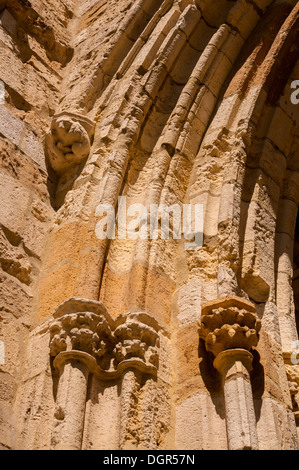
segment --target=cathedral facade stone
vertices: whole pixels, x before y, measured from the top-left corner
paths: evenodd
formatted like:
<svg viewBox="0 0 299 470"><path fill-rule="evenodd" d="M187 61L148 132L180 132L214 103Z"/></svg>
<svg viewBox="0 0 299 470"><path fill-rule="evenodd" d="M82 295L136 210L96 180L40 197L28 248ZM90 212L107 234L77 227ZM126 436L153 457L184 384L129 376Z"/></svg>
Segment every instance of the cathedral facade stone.
<svg viewBox="0 0 299 470"><path fill-rule="evenodd" d="M0 0L0 450L299 450L299 438L299 3L295 0L25 0ZM192 211L178 223L175 217L187 207L202 207L199 229ZM120 202L125 200L130 211L124 236ZM98 224L113 225L113 236L99 237ZM157 210L154 230L147 213ZM203 243L192 245L193 236Z"/></svg>

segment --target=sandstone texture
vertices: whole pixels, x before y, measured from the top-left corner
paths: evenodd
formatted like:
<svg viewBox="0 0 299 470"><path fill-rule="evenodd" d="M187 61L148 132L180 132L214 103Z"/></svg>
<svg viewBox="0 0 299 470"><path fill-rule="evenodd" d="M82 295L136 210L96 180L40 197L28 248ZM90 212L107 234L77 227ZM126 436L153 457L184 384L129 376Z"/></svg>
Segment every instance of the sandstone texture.
<svg viewBox="0 0 299 470"><path fill-rule="evenodd" d="M293 0L0 0L0 450L299 450L299 99L297 81L299 90L299 2ZM121 231L119 197L126 197L126 205L203 206L203 245L198 249L186 250L185 240L174 237L99 239L99 204L114 208L116 235ZM174 235L174 221L170 219L170 235ZM161 215L156 228L162 236Z"/></svg>

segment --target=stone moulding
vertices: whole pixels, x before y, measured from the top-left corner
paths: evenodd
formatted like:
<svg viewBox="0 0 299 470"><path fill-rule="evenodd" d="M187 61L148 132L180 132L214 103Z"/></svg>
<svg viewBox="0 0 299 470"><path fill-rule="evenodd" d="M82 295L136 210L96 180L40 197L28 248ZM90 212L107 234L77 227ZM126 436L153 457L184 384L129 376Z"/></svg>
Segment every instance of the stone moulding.
<svg viewBox="0 0 299 470"><path fill-rule="evenodd" d="M46 151L50 166L60 177L71 169L78 166L87 159L90 152L92 140L94 135L95 127L95 123L85 116L69 112L64 112L54 116L52 122L50 131L46 137Z"/></svg>
<svg viewBox="0 0 299 470"><path fill-rule="evenodd" d="M54 320L50 327L50 354L53 359L54 368L59 370L62 364L66 361L82 357L83 362L88 362L90 371L103 380L111 380L120 377L127 368L135 368L146 374L156 375L159 364L159 325L152 317L144 313L135 313L124 316L119 316L116 320L112 319L104 305L100 302L81 299L71 298L59 306L54 313Z"/></svg>

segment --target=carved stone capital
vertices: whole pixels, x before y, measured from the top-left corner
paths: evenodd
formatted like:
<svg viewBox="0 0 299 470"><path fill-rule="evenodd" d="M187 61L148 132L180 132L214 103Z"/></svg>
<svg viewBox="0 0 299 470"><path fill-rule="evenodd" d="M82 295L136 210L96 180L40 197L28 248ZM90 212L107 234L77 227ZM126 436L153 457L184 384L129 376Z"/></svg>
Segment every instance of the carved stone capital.
<svg viewBox="0 0 299 470"><path fill-rule="evenodd" d="M112 339L111 329L105 315L106 313L104 308L101 304L97 305L79 301L75 299L71 299L59 307L54 314L55 319L50 329L50 353L53 358L62 352L75 350L85 352L95 356L102 357L107 350Z"/></svg>
<svg viewBox="0 0 299 470"><path fill-rule="evenodd" d="M53 357L62 352L69 350L77 350L89 353L100 357L104 355L107 349L107 344L109 340L109 328L107 324L105 329L103 326L106 322L101 316L88 312L82 312L66 315L61 319L53 323L50 330L51 336L50 352Z"/></svg>
<svg viewBox="0 0 299 470"><path fill-rule="evenodd" d="M93 139L95 124L91 120L84 116L79 115L67 112L63 112L55 116L52 121L50 132L46 138L46 143L47 153L50 165L55 172L59 175L66 173L71 168L78 166L87 158L90 152L92 137Z"/></svg>
<svg viewBox="0 0 299 470"><path fill-rule="evenodd" d="M230 296L203 305L199 334L205 341L206 349L215 356L214 366L222 376L227 428L228 444L230 450L258 449L259 447L250 376L253 358L250 350L258 344L261 322L257 317L254 305L240 297Z"/></svg>
<svg viewBox="0 0 299 470"><path fill-rule="evenodd" d="M288 383L290 391L291 398L293 411L297 420L299 421L299 365L295 365L287 364L285 366L286 368Z"/></svg>
<svg viewBox="0 0 299 470"><path fill-rule="evenodd" d="M215 358L223 351L234 349L243 349L249 351L258 344L259 336L259 332L261 328L261 323L256 314L255 308L250 302L237 297L231 296L211 302L204 305L202 311L202 315L199 330L200 337L205 340L206 349L214 354Z"/></svg>
<svg viewBox="0 0 299 470"><path fill-rule="evenodd" d="M50 353L56 365L60 364L59 356L65 356L75 352L79 352L90 355L95 360L89 362L94 365L91 370L102 378L110 379L115 378L126 368L135 367L144 372L156 374L159 360L159 328L157 322L151 317L143 313L131 314L127 316L119 316L116 320L112 319L103 304L99 302L73 298L62 304L54 313L54 320L50 328Z"/></svg>
<svg viewBox="0 0 299 470"><path fill-rule="evenodd" d="M117 367L122 361L126 361L134 358L139 360L150 366L158 367L159 356L158 351L160 345L159 340L159 336L156 329L149 324L143 323L144 314L134 314L129 315L125 323L117 327L114 332L114 336L117 341L114 351L115 357L115 366Z"/></svg>

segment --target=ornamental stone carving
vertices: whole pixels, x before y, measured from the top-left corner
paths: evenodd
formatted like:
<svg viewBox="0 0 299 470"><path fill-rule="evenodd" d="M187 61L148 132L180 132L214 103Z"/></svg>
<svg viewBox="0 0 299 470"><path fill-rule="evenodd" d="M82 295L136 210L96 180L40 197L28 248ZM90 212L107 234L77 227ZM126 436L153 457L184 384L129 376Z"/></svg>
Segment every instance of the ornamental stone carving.
<svg viewBox="0 0 299 470"><path fill-rule="evenodd" d="M256 317L255 308L251 303L237 297L231 296L229 297L205 304L202 313L201 322L199 330L200 337L205 340L207 350L213 353L215 357L224 350L240 348L249 351L258 344L259 336L259 332L261 328L261 321Z"/></svg>
<svg viewBox="0 0 299 470"><path fill-rule="evenodd" d="M52 169L60 176L69 171L71 168L76 167L86 160L90 152L91 144L94 133L95 124L87 117L67 112L63 112L55 116L52 121L50 133L46 136L46 146L49 163Z"/></svg>
<svg viewBox="0 0 299 470"><path fill-rule="evenodd" d="M50 350L51 356L55 357L60 353L69 350L79 350L100 357L104 355L107 350L107 345L109 334L109 327L105 323L101 316L91 313L83 312L81 313L65 315L60 321L56 321L52 326L50 330L51 334L51 339Z"/></svg>
<svg viewBox="0 0 299 470"><path fill-rule="evenodd" d="M135 369L148 375L157 375L159 352L159 327L157 322L149 315L142 313L136 313L125 316L119 316L116 320L112 319L102 302L71 298L59 306L54 315L54 320L50 327L50 354L53 359L53 365L59 374L53 429L51 441L52 450L78 450L82 448L82 444L88 387L89 379L93 383L98 380L111 380L120 379L123 401L123 414L127 408L127 394L131 394L131 386L127 387L127 382L135 384Z"/></svg>
<svg viewBox="0 0 299 470"><path fill-rule="evenodd" d="M252 348L257 346L262 322L256 316L254 305L247 301L238 297L231 296L208 303L203 306L199 334L205 341L206 349L215 356L214 366L221 375L222 379L226 418L228 445L230 450L258 450L259 446L250 376L252 368L253 356L250 352Z"/></svg>
<svg viewBox="0 0 299 470"><path fill-rule="evenodd" d="M138 317L139 316L133 314L128 317L126 322L115 329L114 338L118 341L114 349L115 363L116 368L123 361L134 359L145 363L156 368L158 367L158 358L159 338L155 329L151 326L141 322Z"/></svg>
<svg viewBox="0 0 299 470"><path fill-rule="evenodd" d="M297 354L295 359L295 354L292 352L284 352L284 359L287 376L288 382L292 403L292 409L294 413L295 417L297 423L299 423L299 367L298 363Z"/></svg>
<svg viewBox="0 0 299 470"><path fill-rule="evenodd" d="M296 370L293 368L286 366L287 371L288 383L289 385L292 402L293 411L295 414L296 419L299 420L299 374L298 367Z"/></svg>
<svg viewBox="0 0 299 470"><path fill-rule="evenodd" d="M103 304L95 301L87 301L80 299L70 299L57 309L54 315L55 319L50 328L50 353L56 363L59 356L63 354L78 352L89 354L93 360L93 372L104 378L108 379L117 376L127 367L135 367L147 373L156 373L159 359L159 344L158 325L149 315L136 313L120 317L114 321L109 315Z"/></svg>

